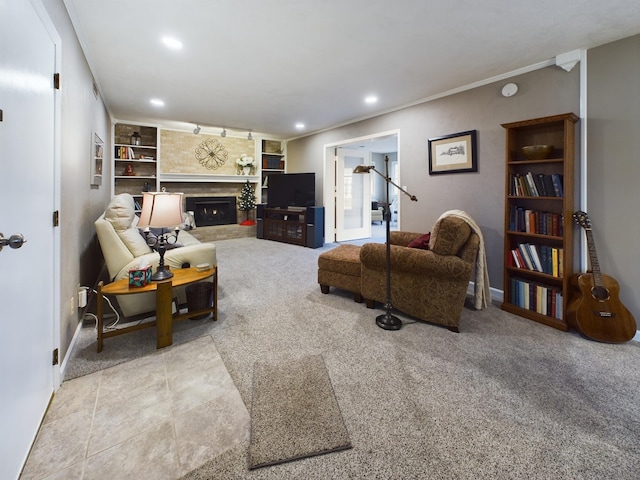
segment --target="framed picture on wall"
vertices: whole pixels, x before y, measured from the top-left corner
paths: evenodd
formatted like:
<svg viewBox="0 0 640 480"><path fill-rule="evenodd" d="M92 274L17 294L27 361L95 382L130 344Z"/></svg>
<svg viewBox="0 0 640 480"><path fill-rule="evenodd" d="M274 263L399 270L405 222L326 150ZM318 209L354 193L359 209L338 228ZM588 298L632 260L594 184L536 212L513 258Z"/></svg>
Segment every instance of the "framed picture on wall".
<svg viewBox="0 0 640 480"><path fill-rule="evenodd" d="M477 172L476 130L462 132L429 139L429 175L438 174L472 172Z"/></svg>

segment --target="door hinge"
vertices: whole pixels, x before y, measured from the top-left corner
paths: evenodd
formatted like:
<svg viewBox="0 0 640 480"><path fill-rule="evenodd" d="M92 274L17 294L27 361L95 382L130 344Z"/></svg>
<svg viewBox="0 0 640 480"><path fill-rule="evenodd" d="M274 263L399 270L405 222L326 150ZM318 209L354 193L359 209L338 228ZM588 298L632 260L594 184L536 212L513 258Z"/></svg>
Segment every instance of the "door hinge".
<svg viewBox="0 0 640 480"><path fill-rule="evenodd" d="M3 111L4 110L0 109L0 122L4 121L3 120Z"/></svg>
<svg viewBox="0 0 640 480"><path fill-rule="evenodd" d="M53 360L52 365L58 365L59 361L59 349L57 348L53 350Z"/></svg>
<svg viewBox="0 0 640 480"><path fill-rule="evenodd" d="M53 85L54 89L59 90L60 88L60 74L58 73L54 73L53 80L54 80Z"/></svg>
<svg viewBox="0 0 640 480"><path fill-rule="evenodd" d="M58 227L59 225L59 211L57 210L53 212L53 225L54 227Z"/></svg>

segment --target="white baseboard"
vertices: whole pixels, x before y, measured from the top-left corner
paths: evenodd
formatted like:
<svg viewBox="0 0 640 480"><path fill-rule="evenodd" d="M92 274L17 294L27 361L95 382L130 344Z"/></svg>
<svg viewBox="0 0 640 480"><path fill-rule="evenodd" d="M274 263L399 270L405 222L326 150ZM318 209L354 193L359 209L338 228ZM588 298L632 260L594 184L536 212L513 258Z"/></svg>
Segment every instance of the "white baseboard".
<svg viewBox="0 0 640 480"><path fill-rule="evenodd" d="M64 379L65 370L67 365L67 363L70 357L82 327L83 321L79 321L73 336L60 367L60 379Z"/></svg>
<svg viewBox="0 0 640 480"><path fill-rule="evenodd" d="M491 296L491 300L500 303L502 303L503 299L503 291L492 287L490 287ZM468 285L467 292L468 295L474 295L475 287L475 283L471 281L470 281Z"/></svg>
<svg viewBox="0 0 640 480"><path fill-rule="evenodd" d="M504 296L504 291L490 287L492 301L502 303ZM474 295L474 289L475 285L474 282L470 281L467 290L467 294ZM631 340L634 341L640 342L640 330L638 330L635 335Z"/></svg>

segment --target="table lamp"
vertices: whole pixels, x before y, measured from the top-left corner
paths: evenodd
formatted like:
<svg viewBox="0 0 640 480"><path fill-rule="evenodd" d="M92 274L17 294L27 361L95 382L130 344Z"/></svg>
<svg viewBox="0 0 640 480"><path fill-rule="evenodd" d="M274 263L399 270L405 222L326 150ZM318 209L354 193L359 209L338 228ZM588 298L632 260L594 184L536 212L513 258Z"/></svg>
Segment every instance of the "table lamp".
<svg viewBox="0 0 640 480"><path fill-rule="evenodd" d="M162 281L173 277L173 273L164 266L164 255L167 249L167 245L172 245L176 243L180 227L183 222L182 215L182 201L183 193L155 192L144 192L142 208L140 218L137 226L144 229L144 234L148 245L157 250L160 256L158 268L151 278L152 281ZM160 233L153 233L150 228L158 228Z"/></svg>

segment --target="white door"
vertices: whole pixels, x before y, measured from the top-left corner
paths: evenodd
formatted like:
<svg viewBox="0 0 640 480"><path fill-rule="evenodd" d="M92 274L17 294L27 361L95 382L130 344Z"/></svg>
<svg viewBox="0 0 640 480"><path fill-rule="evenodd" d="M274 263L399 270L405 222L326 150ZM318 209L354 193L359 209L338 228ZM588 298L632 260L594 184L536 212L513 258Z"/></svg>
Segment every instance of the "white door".
<svg viewBox="0 0 640 480"><path fill-rule="evenodd" d="M54 234L52 219L55 202L54 191L54 102L53 75L55 67L55 46L29 0L0 0L0 108L2 116L0 123L0 231L7 238L16 233L23 234L27 241L19 250L4 246L0 252L0 295L2 310L2 331L0 335L0 422L2 433L0 440L0 479L17 478L27 456L52 394L55 370L52 364L54 341Z"/></svg>
<svg viewBox="0 0 640 480"><path fill-rule="evenodd" d="M336 241L346 241L371 237L371 174L353 174L353 169L358 165L369 164L369 153L342 148L337 148L336 177Z"/></svg>

